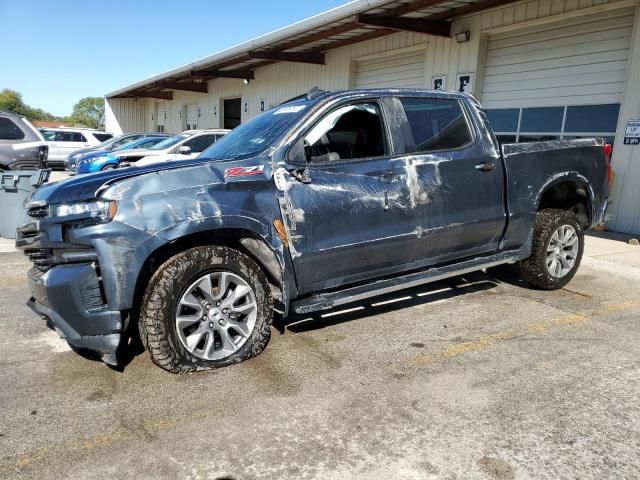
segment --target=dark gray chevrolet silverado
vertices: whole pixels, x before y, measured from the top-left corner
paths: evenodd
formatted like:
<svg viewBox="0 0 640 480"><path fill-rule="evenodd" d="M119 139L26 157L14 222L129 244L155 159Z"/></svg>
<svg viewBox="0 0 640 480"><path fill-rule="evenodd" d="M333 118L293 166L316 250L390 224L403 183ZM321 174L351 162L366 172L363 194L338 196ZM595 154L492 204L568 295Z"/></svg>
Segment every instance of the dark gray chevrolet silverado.
<svg viewBox="0 0 640 480"><path fill-rule="evenodd" d="M516 263L523 278L536 287L549 290L563 287L576 273L583 251L583 230L602 221L607 203L609 173L608 146L598 139L499 145L478 102L468 94L386 89L327 93L316 90L273 109L236 129L196 159L89 175L43 186L26 203L33 221L19 227L17 245L34 262L29 274L32 297L27 304L57 329L73 348L97 351L106 363L116 364L120 350L135 330L155 363L174 373L231 365L259 354L268 343L274 311L284 315L324 310L368 297L506 263Z"/></svg>

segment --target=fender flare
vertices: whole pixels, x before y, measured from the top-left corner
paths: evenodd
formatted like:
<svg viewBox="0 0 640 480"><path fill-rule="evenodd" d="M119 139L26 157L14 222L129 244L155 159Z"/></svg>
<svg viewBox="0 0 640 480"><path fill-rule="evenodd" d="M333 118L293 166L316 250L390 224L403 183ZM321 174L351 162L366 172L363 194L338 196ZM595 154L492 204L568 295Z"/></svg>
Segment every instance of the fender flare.
<svg viewBox="0 0 640 480"><path fill-rule="evenodd" d="M590 224L592 223L596 217L595 202L595 193L588 179L583 175L576 171L568 171L556 175L546 181L540 188L536 197L534 206L535 206L536 213L538 211L542 198L547 191L554 186L561 183L572 182L584 188L587 193L588 206L590 211L588 211Z"/></svg>

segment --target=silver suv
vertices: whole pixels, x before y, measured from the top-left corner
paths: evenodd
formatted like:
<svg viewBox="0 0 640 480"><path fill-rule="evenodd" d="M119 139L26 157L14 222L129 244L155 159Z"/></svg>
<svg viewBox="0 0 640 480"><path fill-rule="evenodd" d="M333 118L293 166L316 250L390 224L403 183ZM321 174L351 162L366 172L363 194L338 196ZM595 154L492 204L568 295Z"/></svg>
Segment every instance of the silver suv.
<svg viewBox="0 0 640 480"><path fill-rule="evenodd" d="M23 116L7 112L0 112L0 170L34 170L45 167L48 153L48 147L42 135L38 129L32 125L30 121Z"/></svg>

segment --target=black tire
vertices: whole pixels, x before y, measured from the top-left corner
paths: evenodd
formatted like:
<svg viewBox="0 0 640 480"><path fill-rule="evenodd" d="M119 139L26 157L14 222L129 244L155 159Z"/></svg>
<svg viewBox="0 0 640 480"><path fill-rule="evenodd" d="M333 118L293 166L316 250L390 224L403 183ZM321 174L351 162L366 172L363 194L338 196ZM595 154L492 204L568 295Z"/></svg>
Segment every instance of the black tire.
<svg viewBox="0 0 640 480"><path fill-rule="evenodd" d="M583 228L573 212L559 209L546 209L538 212L535 222L531 256L517 263L520 277L535 287L545 290L555 290L560 289L570 282L575 275L580 265L584 249L584 237ZM578 251L574 265L569 272L559 278L551 274L547 265L547 250L553 234L563 225L568 225L574 228L578 238Z"/></svg>
<svg viewBox="0 0 640 480"><path fill-rule="evenodd" d="M117 168L117 166L112 164L107 164L101 168L101 171L108 171L113 170Z"/></svg>
<svg viewBox="0 0 640 480"><path fill-rule="evenodd" d="M195 248L179 253L160 266L151 279L144 296L140 314L139 327L141 340L155 364L172 373L188 373L196 371L218 368L241 362L257 355L263 351L270 338L270 329L273 317L273 301L267 278L259 266L250 258L241 252L227 247L206 246ZM184 346L177 333L175 323L175 313L180 298L193 281L203 275L218 271L228 271L242 277L253 289L257 305L257 318L253 330L242 347L230 356L219 360L205 360L191 354Z"/></svg>

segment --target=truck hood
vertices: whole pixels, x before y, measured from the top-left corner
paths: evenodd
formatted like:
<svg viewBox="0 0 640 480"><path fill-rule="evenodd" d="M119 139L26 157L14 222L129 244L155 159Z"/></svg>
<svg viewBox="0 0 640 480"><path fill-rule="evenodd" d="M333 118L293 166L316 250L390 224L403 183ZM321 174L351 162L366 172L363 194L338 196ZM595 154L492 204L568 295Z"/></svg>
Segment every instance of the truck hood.
<svg viewBox="0 0 640 480"><path fill-rule="evenodd" d="M138 168L124 168L69 178L62 181L46 184L31 194L27 201L27 205L55 204L81 202L95 199L97 191L102 187L127 178L162 171L186 168L204 163L202 159L192 159L183 161L160 163ZM211 162L227 162L223 160L207 160Z"/></svg>

